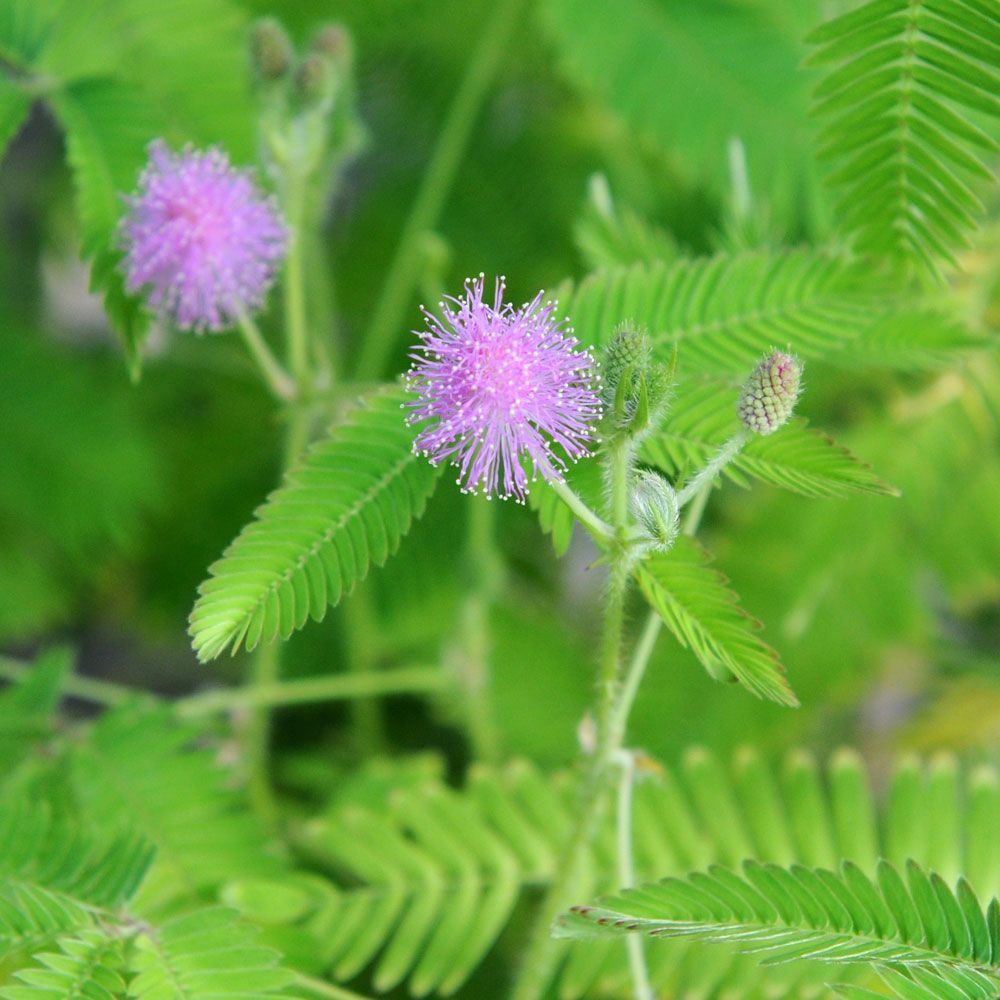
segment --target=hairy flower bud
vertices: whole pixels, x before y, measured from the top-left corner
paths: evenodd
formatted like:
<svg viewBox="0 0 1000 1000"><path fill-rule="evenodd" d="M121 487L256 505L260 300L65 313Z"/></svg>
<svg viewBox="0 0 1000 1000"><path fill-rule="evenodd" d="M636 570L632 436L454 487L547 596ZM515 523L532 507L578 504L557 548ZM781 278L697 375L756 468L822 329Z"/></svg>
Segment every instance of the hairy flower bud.
<svg viewBox="0 0 1000 1000"><path fill-rule="evenodd" d="M759 363L745 384L737 404L739 418L746 429L761 435L771 434L785 424L791 415L800 391L802 366L794 356L775 351Z"/></svg>
<svg viewBox="0 0 1000 1000"><path fill-rule="evenodd" d="M251 28L250 41L251 56L254 68L260 79L270 81L279 79L288 72L293 62L294 52L289 36L281 24L275 18L265 18L256 22Z"/></svg>
<svg viewBox="0 0 1000 1000"><path fill-rule="evenodd" d="M677 496L672 486L658 474L647 469L638 473L629 501L631 514L647 534L657 549L666 550L673 544L679 532L679 506Z"/></svg>
<svg viewBox="0 0 1000 1000"><path fill-rule="evenodd" d="M635 437L640 436L658 423L669 397L673 382L673 367L652 361L652 346L646 333L623 324L617 331L606 349L603 362L604 378L603 400L612 425L616 431Z"/></svg>

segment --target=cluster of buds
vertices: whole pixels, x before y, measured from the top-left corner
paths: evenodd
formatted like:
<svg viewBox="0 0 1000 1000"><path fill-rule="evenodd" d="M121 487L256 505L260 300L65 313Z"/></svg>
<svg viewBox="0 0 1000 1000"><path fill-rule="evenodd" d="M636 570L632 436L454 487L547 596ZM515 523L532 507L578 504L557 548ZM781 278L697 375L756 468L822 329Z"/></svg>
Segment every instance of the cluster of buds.
<svg viewBox="0 0 1000 1000"><path fill-rule="evenodd" d="M673 385L673 365L665 365L653 360L652 349L648 336L643 332L626 325L617 330L605 352L603 363L605 418L605 436L609 437L623 435L634 440L639 439L658 425L668 405Z"/></svg>
<svg viewBox="0 0 1000 1000"><path fill-rule="evenodd" d="M261 104L261 136L264 155L276 173L294 159L296 169L309 173L315 170L329 151L341 159L355 154L363 145L364 132L356 113L354 91L353 50L350 35L342 25L330 23L320 27L301 54L297 54L285 28L275 18L263 18L253 25L250 35L250 55Z"/></svg>

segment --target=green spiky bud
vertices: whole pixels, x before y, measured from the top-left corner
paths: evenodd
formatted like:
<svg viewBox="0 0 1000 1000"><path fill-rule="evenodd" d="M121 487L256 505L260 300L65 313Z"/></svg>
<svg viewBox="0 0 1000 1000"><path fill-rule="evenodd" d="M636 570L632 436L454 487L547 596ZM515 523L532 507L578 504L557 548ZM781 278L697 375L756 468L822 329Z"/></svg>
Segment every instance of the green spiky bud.
<svg viewBox="0 0 1000 1000"><path fill-rule="evenodd" d="M604 380L603 399L611 426L617 431L635 437L640 436L658 424L669 398L673 383L673 366L654 362L652 358L652 347L647 334L624 324L616 332L605 352L602 367Z"/></svg>
<svg viewBox="0 0 1000 1000"><path fill-rule="evenodd" d="M250 47L252 63L257 76L260 80L267 81L278 80L287 74L293 63L294 52L290 38L282 25L275 18L265 18L254 22L250 32Z"/></svg>
<svg viewBox="0 0 1000 1000"><path fill-rule="evenodd" d="M802 364L792 355L776 351L763 359L756 367L744 386L737 404L739 418L746 429L760 435L768 435L777 430L787 422L792 413L801 389Z"/></svg>
<svg viewBox="0 0 1000 1000"><path fill-rule="evenodd" d="M671 485L657 473L642 469L637 475L629 500L630 512L655 548L665 550L672 546L679 532L679 505L676 493Z"/></svg>
<svg viewBox="0 0 1000 1000"><path fill-rule="evenodd" d="M294 80L296 94L303 105L318 104L330 98L334 82L333 67L328 57L315 52L303 57L296 68Z"/></svg>

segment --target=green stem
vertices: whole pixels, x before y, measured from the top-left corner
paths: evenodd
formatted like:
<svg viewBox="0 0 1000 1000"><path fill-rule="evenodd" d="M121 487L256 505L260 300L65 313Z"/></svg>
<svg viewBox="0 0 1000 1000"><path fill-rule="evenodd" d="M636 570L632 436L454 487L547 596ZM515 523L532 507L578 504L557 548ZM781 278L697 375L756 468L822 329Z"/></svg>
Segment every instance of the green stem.
<svg viewBox="0 0 1000 1000"><path fill-rule="evenodd" d="M611 525L602 519L584 503L582 499L563 481L553 480L549 485L566 504L586 528L601 541L609 542L614 538L615 532Z"/></svg>
<svg viewBox="0 0 1000 1000"><path fill-rule="evenodd" d="M379 677L378 664L378 638L376 617L369 588L362 583L343 605L343 619L345 630L345 654L348 676L360 682ZM356 757L360 759L376 754L383 748L385 741L380 706L374 694L358 698L351 706L351 733Z"/></svg>
<svg viewBox="0 0 1000 1000"><path fill-rule="evenodd" d="M101 705L114 706L136 697L156 697L147 692L104 680L70 674L61 686L64 695ZM17 682L27 678L32 672L32 667L11 658L0 656L0 679Z"/></svg>
<svg viewBox="0 0 1000 1000"><path fill-rule="evenodd" d="M598 741L583 782L574 832L560 855L560 865L542 902L527 953L513 992L513 1000L537 1000L549 985L559 960L561 943L551 937L551 926L562 911L574 901L588 850L601 821L614 775L616 755L621 748L621 735L613 724L621 685L621 649L629 569L628 538L628 497L630 474L630 450L626 442L611 442L608 453L608 468L614 541L609 554L609 579L605 607L597 699Z"/></svg>
<svg viewBox="0 0 1000 1000"><path fill-rule="evenodd" d="M237 322L238 328L251 355L257 364L267 384L276 397L284 401L290 401L295 396L295 383L270 350L259 329L251 318L245 314L241 314Z"/></svg>
<svg viewBox="0 0 1000 1000"><path fill-rule="evenodd" d="M504 55L524 0L503 0L495 6L491 19L479 33L479 42L453 100L403 231L370 325L361 347L356 372L360 379L376 379L381 376L389 355L394 345L415 287L422 235L436 226L487 92Z"/></svg>
<svg viewBox="0 0 1000 1000"><path fill-rule="evenodd" d="M462 691L466 724L474 758L478 761L496 762L500 755L500 739L490 698L490 637L489 614L503 578L503 564L494 544L495 514L497 505L482 497L472 497L467 507L469 514L466 556L469 579L469 593L460 612L457 642L449 654Z"/></svg>
<svg viewBox="0 0 1000 1000"><path fill-rule="evenodd" d="M194 718L243 708L284 706L350 699L362 699L401 693L431 692L443 689L449 682L445 672L436 667L406 667L364 674L339 674L256 686L210 691L186 697L176 703L176 711L185 718Z"/></svg>
<svg viewBox="0 0 1000 1000"><path fill-rule="evenodd" d="M620 769L616 815L616 846L618 885L620 889L634 887L635 877L632 847L632 798L635 776L635 764L633 754L622 749L617 756ZM655 1000L645 959L642 936L633 934L627 936L625 941L636 1000Z"/></svg>
<svg viewBox="0 0 1000 1000"><path fill-rule="evenodd" d="M704 488L711 485L715 478L721 471L738 453L748 440L748 433L744 430L740 430L724 443L714 457L678 492L677 499L679 506L683 506L693 499Z"/></svg>
<svg viewBox="0 0 1000 1000"><path fill-rule="evenodd" d="M285 312L285 329L288 364L300 398L308 390L310 373L309 336L305 300L305 277L303 253L303 236L305 191L303 178L298 175L295 165L291 164L288 168L285 193L285 208L289 230L289 245L285 263L283 284Z"/></svg>

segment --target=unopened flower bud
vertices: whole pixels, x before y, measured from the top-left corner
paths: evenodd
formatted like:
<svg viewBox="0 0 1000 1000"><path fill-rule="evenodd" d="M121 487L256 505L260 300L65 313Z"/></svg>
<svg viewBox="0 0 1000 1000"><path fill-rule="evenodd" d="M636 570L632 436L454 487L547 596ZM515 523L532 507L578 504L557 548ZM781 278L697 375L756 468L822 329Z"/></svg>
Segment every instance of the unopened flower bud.
<svg viewBox="0 0 1000 1000"><path fill-rule="evenodd" d="M740 420L746 429L761 435L771 434L785 424L791 415L800 391L802 366L798 359L788 354L775 351L758 364L744 386L737 405Z"/></svg>
<svg viewBox="0 0 1000 1000"><path fill-rule="evenodd" d="M318 53L314 53L306 56L301 60L295 72L295 92L304 105L320 103L329 96L333 81L332 67L328 58Z"/></svg>
<svg viewBox="0 0 1000 1000"><path fill-rule="evenodd" d="M673 487L657 474L651 471L645 470L639 472L629 501L631 514L647 534L657 549L664 550L670 548L679 533L679 504Z"/></svg>
<svg viewBox="0 0 1000 1000"><path fill-rule="evenodd" d="M338 66L349 66L353 55L351 38L346 28L340 24L328 23L320 27L310 42L310 50L331 59Z"/></svg>
<svg viewBox="0 0 1000 1000"><path fill-rule="evenodd" d="M289 36L281 24L275 18L265 18L256 22L251 28L250 39L251 58L257 75L261 80L273 81L279 79L288 72L293 62L294 52Z"/></svg>
<svg viewBox="0 0 1000 1000"><path fill-rule="evenodd" d="M603 400L610 420L614 429L634 437L641 436L658 423L669 397L673 382L673 367L653 362L650 340L645 333L623 325L616 332L605 352L603 364L604 380Z"/></svg>

